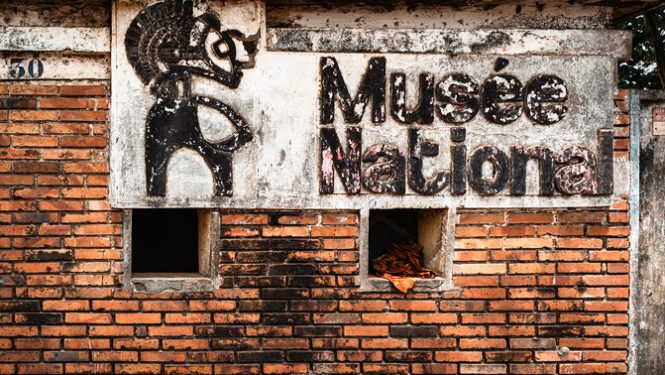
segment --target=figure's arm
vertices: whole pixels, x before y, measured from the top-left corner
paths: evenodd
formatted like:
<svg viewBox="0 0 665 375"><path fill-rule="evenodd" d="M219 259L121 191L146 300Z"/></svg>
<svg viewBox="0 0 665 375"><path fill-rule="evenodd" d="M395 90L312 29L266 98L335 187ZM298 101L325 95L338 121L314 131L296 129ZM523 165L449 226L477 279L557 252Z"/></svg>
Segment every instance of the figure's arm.
<svg viewBox="0 0 665 375"><path fill-rule="evenodd" d="M223 151L232 152L238 149L253 139L253 136L248 125L241 115L225 104L215 99L207 97L197 96L197 103L216 109L229 119L234 126L235 130L232 135L219 142L211 143L212 146Z"/></svg>

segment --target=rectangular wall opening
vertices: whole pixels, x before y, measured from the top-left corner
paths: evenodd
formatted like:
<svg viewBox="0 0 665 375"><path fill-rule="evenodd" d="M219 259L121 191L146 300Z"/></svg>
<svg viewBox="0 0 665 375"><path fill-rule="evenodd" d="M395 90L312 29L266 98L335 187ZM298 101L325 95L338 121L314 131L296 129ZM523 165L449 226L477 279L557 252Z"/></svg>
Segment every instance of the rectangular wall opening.
<svg viewBox="0 0 665 375"><path fill-rule="evenodd" d="M447 267L452 244L451 222L448 209L372 209L365 212L365 219L360 221L365 227L364 232L366 237L361 247L361 290L372 291L390 290L388 280L381 277L387 267L393 270L416 269L422 269L421 276L407 276L417 279L416 284L419 290L427 290L440 289L446 284L449 274ZM419 254L420 267L413 267L413 254ZM390 256L395 254L386 254L391 250L404 253L404 257ZM432 277L432 273L426 270L435 272L437 277ZM418 245L423 246L420 254L420 249ZM412 253L408 257L405 253ZM394 276L404 276L398 274Z"/></svg>
<svg viewBox="0 0 665 375"><path fill-rule="evenodd" d="M172 291L178 292L191 291L203 291L212 289L216 281L218 264L217 249L219 237L219 213L208 209L136 209L125 211L124 235L126 260L125 275L125 284L139 291L153 292Z"/></svg>
<svg viewBox="0 0 665 375"><path fill-rule="evenodd" d="M194 209L143 209L133 210L132 219L132 255L131 270L134 275L142 273L190 273L194 274L199 272L199 233L198 212Z"/></svg>

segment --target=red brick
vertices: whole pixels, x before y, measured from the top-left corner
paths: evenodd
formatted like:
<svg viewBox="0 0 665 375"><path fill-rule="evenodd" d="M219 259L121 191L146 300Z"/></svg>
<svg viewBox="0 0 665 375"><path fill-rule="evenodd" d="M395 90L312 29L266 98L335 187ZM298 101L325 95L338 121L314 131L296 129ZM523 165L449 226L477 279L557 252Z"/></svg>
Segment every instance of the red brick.
<svg viewBox="0 0 665 375"><path fill-rule="evenodd" d="M470 314L465 313L461 314L461 324L481 324L485 323L494 324L501 324L506 322L506 313L476 313Z"/></svg>
<svg viewBox="0 0 665 375"><path fill-rule="evenodd" d="M270 237L307 237L309 233L309 227L291 226L285 226L283 227L263 227L262 232L263 236Z"/></svg>
<svg viewBox="0 0 665 375"><path fill-rule="evenodd" d="M66 111L64 110L60 112L60 121L70 121L75 122L79 121L84 122L107 121L107 111L89 111L91 110L83 111ZM55 120L50 118L46 120Z"/></svg>
<svg viewBox="0 0 665 375"><path fill-rule="evenodd" d="M227 311L234 310L236 306L236 301L226 301L222 300L210 301L206 301L192 300L189 305L190 311ZM178 309L175 304L172 309L163 311L180 311L183 309Z"/></svg>
<svg viewBox="0 0 665 375"><path fill-rule="evenodd" d="M22 364L17 364L18 374L39 374L43 375L50 374L62 374L64 368L63 364Z"/></svg>
<svg viewBox="0 0 665 375"><path fill-rule="evenodd" d="M595 273L599 273L602 271L602 267L601 263L561 263L557 265L557 273L577 273L584 274Z"/></svg>
<svg viewBox="0 0 665 375"><path fill-rule="evenodd" d="M506 364L460 364L460 374L507 374Z"/></svg>
<svg viewBox="0 0 665 375"><path fill-rule="evenodd" d="M590 348L603 348L605 345L605 338L561 338L559 341L559 345L568 347L572 349L583 348L587 349Z"/></svg>
<svg viewBox="0 0 665 375"><path fill-rule="evenodd" d="M11 144L15 147L58 147L58 137L34 136L11 136Z"/></svg>
<svg viewBox="0 0 665 375"><path fill-rule="evenodd" d="M556 346L556 339L552 338L511 338L509 341L510 348L515 349L554 349Z"/></svg>
<svg viewBox="0 0 665 375"><path fill-rule="evenodd" d="M527 374L531 375L540 374L556 374L557 369L556 365L552 364L510 364L510 374Z"/></svg>
<svg viewBox="0 0 665 375"><path fill-rule="evenodd" d="M311 235L314 237L354 237L358 235L358 228L355 226L325 226L321 227L312 227Z"/></svg>
<svg viewBox="0 0 665 375"><path fill-rule="evenodd" d="M93 364L75 363L65 363L65 374L89 374L93 373L100 374L112 374L112 364L97 363Z"/></svg>
<svg viewBox="0 0 665 375"><path fill-rule="evenodd" d="M466 288L462 290L462 299L504 299L506 296L506 290L503 288Z"/></svg>
<svg viewBox="0 0 665 375"><path fill-rule="evenodd" d="M508 337L512 336L516 337L527 336L535 336L535 328L532 326L506 325L504 326L489 326L489 336L499 336Z"/></svg>
<svg viewBox="0 0 665 375"><path fill-rule="evenodd" d="M161 323L161 314L157 313L115 313L115 319L116 323L123 324L157 324Z"/></svg>
<svg viewBox="0 0 665 375"><path fill-rule="evenodd" d="M66 313L65 316L65 322L69 323L82 324L111 324L112 319L110 314L98 313Z"/></svg>
<svg viewBox="0 0 665 375"><path fill-rule="evenodd" d="M436 351L435 354L435 360L439 362L478 362L482 361L483 356L483 352L467 351L458 352L450 351Z"/></svg>
<svg viewBox="0 0 665 375"><path fill-rule="evenodd" d="M143 351L140 355L141 362L185 362L187 357L187 353L183 352L168 351L164 352L147 351Z"/></svg>
<svg viewBox="0 0 665 375"><path fill-rule="evenodd" d="M627 286L629 283L629 279L627 275L614 275L610 276L598 275L587 275L582 278L586 284L590 286Z"/></svg>
<svg viewBox="0 0 665 375"><path fill-rule="evenodd" d="M563 212L558 214L558 221L561 223L601 223L605 220L607 215L603 212L578 212L573 211L569 212Z"/></svg>
<svg viewBox="0 0 665 375"><path fill-rule="evenodd" d="M268 224L268 215L250 214L221 214L221 220L222 224L247 225L253 225Z"/></svg>
<svg viewBox="0 0 665 375"><path fill-rule="evenodd" d="M57 111L35 110L13 110L9 112L9 117L10 121L55 121L59 119L59 114Z"/></svg>
<svg viewBox="0 0 665 375"><path fill-rule="evenodd" d="M462 349L487 349L491 348L498 349L506 347L506 339L488 338L461 338L459 341L459 347Z"/></svg>
<svg viewBox="0 0 665 375"><path fill-rule="evenodd" d="M342 224L344 225L357 224L357 215L353 214L345 213L340 213L338 214L322 214L321 216L322 220L322 224L326 225L331 224Z"/></svg>
<svg viewBox="0 0 665 375"><path fill-rule="evenodd" d="M411 348L416 349L434 349L455 348L457 344L456 340L453 338L411 338Z"/></svg>
<svg viewBox="0 0 665 375"><path fill-rule="evenodd" d="M562 355L557 351L535 351L535 360L538 362L571 362L580 361L582 358L582 352L578 351L570 351Z"/></svg>
<svg viewBox="0 0 665 375"><path fill-rule="evenodd" d="M599 313L561 313L559 319L561 323L600 323L605 322L605 318L606 318L605 314Z"/></svg>
<svg viewBox="0 0 665 375"><path fill-rule="evenodd" d="M368 374L408 374L408 364L384 364L362 363L363 373Z"/></svg>
<svg viewBox="0 0 665 375"><path fill-rule="evenodd" d="M509 266L509 272L512 274L553 274L555 270L555 264L539 263L510 263Z"/></svg>
<svg viewBox="0 0 665 375"><path fill-rule="evenodd" d="M339 301L339 310L342 311L385 311L387 308L387 302L382 300L350 300L346 301Z"/></svg>
<svg viewBox="0 0 665 375"><path fill-rule="evenodd" d="M348 326L344 326L344 336L359 336L382 337L388 337L388 326L371 326Z"/></svg>
<svg viewBox="0 0 665 375"><path fill-rule="evenodd" d="M255 364L246 365L242 364L216 364L214 368L215 373L222 374L236 375L237 374L261 374L261 365Z"/></svg>
<svg viewBox="0 0 665 375"><path fill-rule="evenodd" d="M455 249L473 249L477 250L486 249L498 249L502 248L503 244L503 240L498 238L486 239L481 239L464 238L460 239L455 239Z"/></svg>
<svg viewBox="0 0 665 375"><path fill-rule="evenodd" d="M356 246L354 239L339 238L331 238L333 239L327 238L329 239L323 239L323 249L354 249Z"/></svg>
<svg viewBox="0 0 665 375"><path fill-rule="evenodd" d="M130 326L90 326L89 331L89 335L92 336L114 337L133 336L134 334L134 327Z"/></svg>
<svg viewBox="0 0 665 375"><path fill-rule="evenodd" d="M74 326L76 325L68 326L57 326L45 325L41 327L41 335L44 336L63 337L82 336L86 336L86 326Z"/></svg>
<svg viewBox="0 0 665 375"><path fill-rule="evenodd" d="M581 353L585 361L615 361L626 362L628 355L628 351L610 351L604 350L602 351L585 351Z"/></svg>
<svg viewBox="0 0 665 375"><path fill-rule="evenodd" d="M400 324L408 322L408 313L366 313L362 315L362 322L368 324Z"/></svg>
<svg viewBox="0 0 665 375"><path fill-rule="evenodd" d="M551 213L508 213L508 224L527 224L546 223L550 223L554 221L554 215Z"/></svg>
<svg viewBox="0 0 665 375"><path fill-rule="evenodd" d="M180 365L168 364L164 366L164 374L189 374L204 375L213 374L213 365L196 365L192 364Z"/></svg>
<svg viewBox="0 0 665 375"><path fill-rule="evenodd" d="M42 98L39 102L40 108L45 109L49 109L58 108L56 109L65 108L75 108L77 109L86 108L87 104L87 100L82 98L71 98L54 97L50 98Z"/></svg>
<svg viewBox="0 0 665 375"><path fill-rule="evenodd" d="M457 364L449 364L427 363L422 364L412 364L412 373L415 374L457 374Z"/></svg>
<svg viewBox="0 0 665 375"><path fill-rule="evenodd" d="M465 227L461 226L457 226L455 234L456 238L471 237L485 237L487 234L487 227L473 226ZM498 228L504 228L502 227L494 227L491 229Z"/></svg>
<svg viewBox="0 0 665 375"><path fill-rule="evenodd" d="M201 350L209 348L209 343L208 339L162 339L162 347L167 350L175 349L176 350Z"/></svg>
<svg viewBox="0 0 665 375"><path fill-rule="evenodd" d="M102 85L64 85L59 87L59 91L60 95L65 96L106 96L107 92L106 87Z"/></svg>
<svg viewBox="0 0 665 375"><path fill-rule="evenodd" d="M390 306L391 310L398 311L436 311L436 301L425 301L405 300L403 301L397 300L390 301Z"/></svg>
<svg viewBox="0 0 665 375"><path fill-rule="evenodd" d="M566 236L580 236L584 234L584 225L541 225L536 227L538 235L543 235Z"/></svg>
<svg viewBox="0 0 665 375"><path fill-rule="evenodd" d="M65 338L65 349L88 349L86 350L94 349L111 349L111 340L107 339L75 338L77 339L69 338Z"/></svg>
<svg viewBox="0 0 665 375"><path fill-rule="evenodd" d="M203 313L170 313L165 315L165 322L168 324L181 324L188 323L192 324L199 323L209 323L211 320L211 315Z"/></svg>
<svg viewBox="0 0 665 375"><path fill-rule="evenodd" d="M114 373L121 374L156 374L161 372L161 364L114 364Z"/></svg>
<svg viewBox="0 0 665 375"><path fill-rule="evenodd" d="M482 264L455 264L454 269L454 273L457 275L479 275L500 274L504 274L508 271L505 263L484 263Z"/></svg>
<svg viewBox="0 0 665 375"><path fill-rule="evenodd" d="M457 314L451 313L411 313L411 324L454 324L458 322Z"/></svg>
<svg viewBox="0 0 665 375"><path fill-rule="evenodd" d="M408 339L382 338L367 338L362 340L361 347L365 349L402 349L408 347Z"/></svg>
<svg viewBox="0 0 665 375"><path fill-rule="evenodd" d="M459 219L459 225L470 224L499 224L504 223L504 214L494 214L472 213L461 213Z"/></svg>
<svg viewBox="0 0 665 375"><path fill-rule="evenodd" d="M306 364L280 364L274 363L276 364L263 364L263 373L268 374L292 374L309 373L309 366Z"/></svg>
<svg viewBox="0 0 665 375"><path fill-rule="evenodd" d="M555 313L542 312L536 313L531 312L527 313L520 312L518 313L510 313L508 321L513 324L551 324L556 323L556 319L557 317Z"/></svg>
<svg viewBox="0 0 665 375"><path fill-rule="evenodd" d="M565 237L563 238L559 238L556 240L558 248L579 249L595 249L602 248L604 242L600 239L590 238L571 238Z"/></svg>
<svg viewBox="0 0 665 375"><path fill-rule="evenodd" d="M11 94L16 95L53 95L57 94L58 90L58 86L53 85L33 84L22 84L14 83L9 86L9 90Z"/></svg>

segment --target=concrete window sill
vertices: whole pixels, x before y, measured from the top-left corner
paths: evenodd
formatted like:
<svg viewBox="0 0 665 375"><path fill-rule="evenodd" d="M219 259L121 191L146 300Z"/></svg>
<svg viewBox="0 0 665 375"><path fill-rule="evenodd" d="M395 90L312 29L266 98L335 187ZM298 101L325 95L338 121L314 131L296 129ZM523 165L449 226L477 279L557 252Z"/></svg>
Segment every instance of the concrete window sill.
<svg viewBox="0 0 665 375"><path fill-rule="evenodd" d="M454 286L443 277L436 277L432 279L418 279L413 289L408 293L417 292L442 292L455 289ZM371 292L394 293L400 293L388 280L380 277L369 276L361 286L359 290L361 292Z"/></svg>
<svg viewBox="0 0 665 375"><path fill-rule="evenodd" d="M133 274L130 283L131 289L136 292L153 293L184 293L213 291L216 287L213 279L200 274L159 274L144 273L140 274Z"/></svg>

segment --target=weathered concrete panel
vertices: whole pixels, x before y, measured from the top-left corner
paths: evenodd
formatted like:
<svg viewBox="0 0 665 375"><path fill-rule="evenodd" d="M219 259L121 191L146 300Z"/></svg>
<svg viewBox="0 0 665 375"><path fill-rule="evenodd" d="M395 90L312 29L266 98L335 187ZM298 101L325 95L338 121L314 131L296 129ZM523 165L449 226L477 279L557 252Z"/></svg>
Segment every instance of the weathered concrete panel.
<svg viewBox="0 0 665 375"><path fill-rule="evenodd" d="M42 27L14 27L0 26L0 51L66 51L79 52L106 53L110 52L110 30L106 28Z"/></svg>
<svg viewBox="0 0 665 375"><path fill-rule="evenodd" d="M61 52L43 52L39 53L29 52L0 52L0 80L66 80L73 79L84 80L88 79L95 80L110 79L110 56L97 54L65 54Z"/></svg>
<svg viewBox="0 0 665 375"><path fill-rule="evenodd" d="M27 26L50 27L54 26L81 27L109 27L111 23L111 0L22 0L20 1L0 1L0 14L2 14L2 24L6 26Z"/></svg>
<svg viewBox="0 0 665 375"><path fill-rule="evenodd" d="M617 38L625 42L625 34L613 32L538 32L521 41L517 34L499 39L501 49L471 47L484 35L489 38L490 32L464 34L455 49L426 49L427 38L410 42L412 52L361 46L359 30L333 44L334 52L316 47L310 31L320 36L332 30L306 30L281 42L309 46L311 53L269 50L266 36L277 36L281 30L265 30L262 4L243 2L197 6L188 14L179 2L165 2L138 15L146 4L117 4L114 32L111 201L118 207L181 206L257 208L313 208L579 206L608 205L616 196L627 193L628 180L612 177L628 170L626 160L613 157L611 133L617 57L625 55L625 48L604 48L603 43ZM415 36L432 36L432 30L387 30L366 30L367 34L379 33L385 43ZM155 21L156 10L178 13L179 25L196 25L172 29L168 21ZM144 35L179 35L180 40L156 36L154 50L140 49ZM214 62L231 48L236 48L237 59ZM555 45L563 41L578 48L567 49ZM226 74L212 66L226 62ZM543 48L559 55L542 55Z"/></svg>
<svg viewBox="0 0 665 375"><path fill-rule="evenodd" d="M624 59L630 58L632 34L628 31L558 30L458 30L433 29L309 29L277 28L268 30L268 51L318 52L431 53L504 55L571 55L575 56L592 55L601 55Z"/></svg>
<svg viewBox="0 0 665 375"><path fill-rule="evenodd" d="M665 107L665 92L644 92L640 96L640 124L641 128L640 141L640 231L635 273L630 276L635 279L631 293L634 310L631 319L634 341L634 353L632 374L641 375L659 375L665 373L665 358L662 354L665 346L665 221L662 216L665 211L665 185L662 180L665 173L665 137L654 135L652 130L652 107Z"/></svg>
<svg viewBox="0 0 665 375"><path fill-rule="evenodd" d="M382 1L355 3L341 2L333 5L329 2L267 1L267 27L285 28L326 28L330 29L351 28L394 28L453 29L520 29L576 29L607 28L612 22L612 9L597 6L588 7L566 1L549 0L546 4L521 1L494 1L491 6L467 1L454 3L447 1L410 2Z"/></svg>

